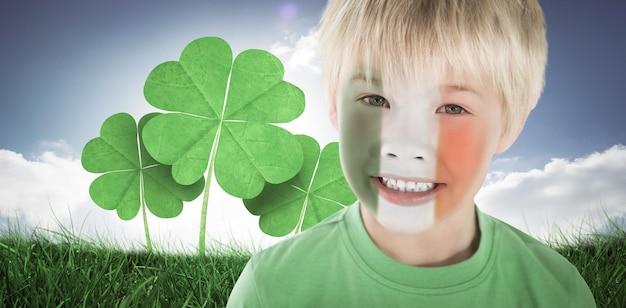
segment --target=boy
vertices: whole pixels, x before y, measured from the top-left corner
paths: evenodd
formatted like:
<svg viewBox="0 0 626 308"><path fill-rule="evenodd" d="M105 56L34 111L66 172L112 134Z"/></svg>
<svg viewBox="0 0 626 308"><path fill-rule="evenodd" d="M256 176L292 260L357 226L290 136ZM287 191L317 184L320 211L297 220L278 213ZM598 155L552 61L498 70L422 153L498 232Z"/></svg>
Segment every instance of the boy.
<svg viewBox="0 0 626 308"><path fill-rule="evenodd" d="M543 13L536 0L330 0L321 19L319 37L319 46L323 62L323 81L332 123L339 132L340 158L345 177L358 199L357 204L345 208L309 230L265 250L252 257L231 293L228 307L595 307L591 292L575 268L556 252L514 228L479 211L472 201L485 178L492 155L506 150L516 139L541 93L547 54Z"/></svg>

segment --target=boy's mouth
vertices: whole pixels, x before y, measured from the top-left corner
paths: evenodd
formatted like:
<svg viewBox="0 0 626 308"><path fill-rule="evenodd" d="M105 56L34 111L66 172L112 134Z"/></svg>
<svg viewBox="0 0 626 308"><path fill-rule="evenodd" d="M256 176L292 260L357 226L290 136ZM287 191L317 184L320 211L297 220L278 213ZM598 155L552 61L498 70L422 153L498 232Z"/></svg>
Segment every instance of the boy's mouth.
<svg viewBox="0 0 626 308"><path fill-rule="evenodd" d="M372 181L381 196L390 202L399 205L420 205L432 200L439 191L445 187L445 184L433 182L411 180L386 177L371 177Z"/></svg>
<svg viewBox="0 0 626 308"><path fill-rule="evenodd" d="M385 177L379 177L379 181L389 189L397 190L403 192L425 192L434 189L437 185L437 183L425 182L418 182L406 180L397 179Z"/></svg>

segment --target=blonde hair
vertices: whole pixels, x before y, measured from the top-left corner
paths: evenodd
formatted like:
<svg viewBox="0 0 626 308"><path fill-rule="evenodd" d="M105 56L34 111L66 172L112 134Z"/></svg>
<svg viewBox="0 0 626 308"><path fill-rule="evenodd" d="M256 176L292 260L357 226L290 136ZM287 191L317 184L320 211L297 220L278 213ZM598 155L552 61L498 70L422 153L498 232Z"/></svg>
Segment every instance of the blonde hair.
<svg viewBox="0 0 626 308"><path fill-rule="evenodd" d="M338 88L343 74L352 66L363 66L367 80L371 79L374 72L385 74L383 83L392 86L399 80L408 80L419 82L439 82L446 72L480 78L490 83L501 96L503 107L504 131L508 132L521 126L526 116L536 105L544 86L544 73L547 60L547 46L543 13L536 0L329 0L319 25L319 49L322 59L323 86L330 111L335 110L338 99Z"/></svg>

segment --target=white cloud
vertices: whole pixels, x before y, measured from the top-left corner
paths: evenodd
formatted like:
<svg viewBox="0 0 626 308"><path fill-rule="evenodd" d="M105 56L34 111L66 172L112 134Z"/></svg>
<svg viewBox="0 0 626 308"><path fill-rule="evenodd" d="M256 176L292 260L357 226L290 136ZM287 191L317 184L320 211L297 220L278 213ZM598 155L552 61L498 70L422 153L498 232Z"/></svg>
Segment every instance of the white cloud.
<svg viewBox="0 0 626 308"><path fill-rule="evenodd" d="M304 92L306 101L306 108L303 114L294 121L280 126L287 129L294 134L306 134L316 139L322 147L326 144L338 140L338 134L331 125L328 115L327 105L322 94L323 90L321 86L320 65L320 61L316 50L317 42L317 28L312 28L303 36L298 36L292 33L287 36L283 41L274 43L269 50L278 57L283 63L285 67L285 80L299 87Z"/></svg>
<svg viewBox="0 0 626 308"><path fill-rule="evenodd" d="M83 169L79 159L61 157L53 152L45 152L30 160L25 159L22 154L7 150L0 150L0 216L4 221L0 223L0 227L6 227L8 218L9 223L18 223L21 227L29 229L37 228L50 230L54 232L61 231L61 227L71 230L73 234L88 239L101 239L122 248L138 248L146 244L141 213L131 221L123 221L118 218L115 211L109 211L102 209L93 203L88 195L89 185L98 175L90 174ZM220 190L217 183L213 182L208 211L207 224L207 246L224 244L229 245L241 245L254 249L265 247L279 240L261 233L258 227L258 218L248 213L240 199L228 195ZM195 202L186 203L181 215L171 219L159 219L148 213L149 230L155 248L161 250L195 252L198 244L201 203L201 196Z"/></svg>
<svg viewBox="0 0 626 308"><path fill-rule="evenodd" d="M38 142L38 146L45 151L52 151L65 157L69 157L74 151L73 147L68 144L66 140L61 139L54 141L46 140L42 140Z"/></svg>
<svg viewBox="0 0 626 308"><path fill-rule="evenodd" d="M300 36L298 40L293 44L291 39L287 38L287 42L275 42L270 48L270 52L279 57L285 66L286 75L288 78L290 74L304 71L319 74L320 72L320 63L317 51L317 30L313 27L306 35Z"/></svg>
<svg viewBox="0 0 626 308"><path fill-rule="evenodd" d="M607 217L619 217L626 214L626 194L624 190L626 186L626 146L616 145L601 153L594 153L586 157L576 159L572 161L555 158L541 170L535 169L525 172L510 172L504 175L495 170L490 182L483 187L476 198L477 204L485 211L536 237L550 241L560 239L561 233L571 240L575 235L587 234L606 224Z"/></svg>
<svg viewBox="0 0 626 308"><path fill-rule="evenodd" d="M77 205L83 203L89 199L88 192L88 186L92 178L83 171L79 161L68 158L62 158L51 152L45 152L41 154L33 161L26 160L21 154L6 150L0 150L0 202L3 216L17 215L25 217L27 221L21 222L30 225L38 225L47 219L53 205L58 218L63 219L69 218L68 210L72 211L76 209Z"/></svg>

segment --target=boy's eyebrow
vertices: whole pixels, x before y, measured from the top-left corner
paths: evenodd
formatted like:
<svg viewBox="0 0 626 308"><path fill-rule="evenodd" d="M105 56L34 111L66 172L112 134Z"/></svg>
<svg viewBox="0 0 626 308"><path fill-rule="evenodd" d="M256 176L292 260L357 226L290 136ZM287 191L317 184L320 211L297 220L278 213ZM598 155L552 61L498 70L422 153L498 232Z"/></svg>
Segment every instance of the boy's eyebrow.
<svg viewBox="0 0 626 308"><path fill-rule="evenodd" d="M374 78L367 78L367 77L363 72L359 72L355 74L350 78L350 82L355 81L360 81L371 82L373 85L378 86L382 85L382 83L380 79Z"/></svg>
<svg viewBox="0 0 626 308"><path fill-rule="evenodd" d="M478 96L480 96L479 92L468 86L459 84L446 84L441 87L445 93L462 92L468 92ZM371 82L375 86L382 86L382 81L377 78L369 78L362 72L357 72L350 78L350 82L356 81Z"/></svg>
<svg viewBox="0 0 626 308"><path fill-rule="evenodd" d="M480 96L480 93L479 93L473 89L471 87L462 85L455 84L453 85L444 85L443 88L444 92L448 93L457 92L467 92Z"/></svg>

